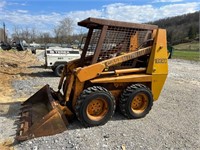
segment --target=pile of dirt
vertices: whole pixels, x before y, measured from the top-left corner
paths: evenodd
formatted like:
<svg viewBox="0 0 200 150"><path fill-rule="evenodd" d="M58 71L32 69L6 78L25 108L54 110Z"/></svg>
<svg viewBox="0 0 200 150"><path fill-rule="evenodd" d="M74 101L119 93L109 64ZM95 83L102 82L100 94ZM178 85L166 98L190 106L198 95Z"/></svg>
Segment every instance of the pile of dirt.
<svg viewBox="0 0 200 150"><path fill-rule="evenodd" d="M27 67L30 66L32 64L36 64L38 63L37 58L33 55L32 55L30 51L0 51L0 98L1 96L0 102L7 102L11 100L12 96L13 90L11 87L11 82L14 80L22 80L26 79L26 76L23 75L32 71L32 68Z"/></svg>
<svg viewBox="0 0 200 150"><path fill-rule="evenodd" d="M1 124L5 124L9 122L5 127L4 125L4 129L0 130L1 137L0 142L0 149L3 150L11 150L14 148L10 145L13 143L13 138L10 138L6 137L5 139L1 139L6 136L4 135L9 135L14 134L14 131L11 129L13 126L15 118L14 117L18 109L18 105L20 104L16 103L22 100L14 98L13 100L13 95L17 94L15 89L13 89L12 83L16 81L24 80L28 80L26 74L30 73L34 70L30 66L34 65L35 64L39 64L39 62L35 55L34 55L29 51L12 51L14 50L8 51L1 51L0 49L0 107L0 114ZM9 130L10 128L10 131L6 131L6 132L3 130Z"/></svg>

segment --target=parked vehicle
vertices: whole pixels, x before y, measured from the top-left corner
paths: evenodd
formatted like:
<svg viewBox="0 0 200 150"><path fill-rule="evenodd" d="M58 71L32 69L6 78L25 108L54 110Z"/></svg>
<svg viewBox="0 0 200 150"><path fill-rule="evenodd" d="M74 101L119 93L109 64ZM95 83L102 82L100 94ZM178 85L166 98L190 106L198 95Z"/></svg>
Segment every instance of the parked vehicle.
<svg viewBox="0 0 200 150"><path fill-rule="evenodd" d="M62 72L63 69L65 64L70 61L77 59L81 58L80 57L80 50L78 49L67 48L57 47L49 47L49 48L45 50L45 66L46 68L50 68L52 69L56 76L61 76Z"/></svg>
<svg viewBox="0 0 200 150"><path fill-rule="evenodd" d="M0 47L4 50L8 50L15 49L19 51L23 51L27 49L24 47L24 45L21 40L17 40L19 41L15 41L11 43L9 43L1 41L0 43Z"/></svg>

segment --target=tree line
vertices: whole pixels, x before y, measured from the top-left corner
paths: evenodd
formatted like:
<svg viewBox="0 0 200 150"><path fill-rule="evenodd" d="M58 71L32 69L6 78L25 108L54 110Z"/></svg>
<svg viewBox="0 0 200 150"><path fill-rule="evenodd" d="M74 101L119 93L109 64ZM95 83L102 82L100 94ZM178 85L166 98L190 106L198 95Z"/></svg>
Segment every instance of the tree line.
<svg viewBox="0 0 200 150"><path fill-rule="evenodd" d="M157 20L159 21L150 22L150 24L154 24L159 26L161 28L165 28L167 31L167 38L168 42L174 45L177 44L181 43L190 42L195 40L199 40L199 15L200 11L196 11L198 12L188 14L180 15L182 16L171 17L163 19Z"/></svg>
<svg viewBox="0 0 200 150"><path fill-rule="evenodd" d="M59 24L52 29L52 32L41 32L36 29L38 28L33 27L29 27L21 28L17 26L14 26L13 33L11 38L13 41L24 40L28 43L32 43L33 42L46 44L49 43L57 43L62 44L67 43L71 43L74 41L78 40L80 41L83 34L84 33L74 34L73 35L74 27L74 23L72 19L67 17L65 18L59 22Z"/></svg>
<svg viewBox="0 0 200 150"><path fill-rule="evenodd" d="M84 34L80 32L79 34L73 34L74 28L74 24L73 19L67 17L60 21L58 25L54 27L53 31L53 35L49 32L40 32L35 28L30 28L28 27L24 28L20 28L16 26L14 27L14 31L12 35L12 39L16 40L17 39L25 40L28 43L34 42L39 43L60 43L58 44L67 43L71 43L74 41L78 41L80 42ZM149 24L153 24L157 25L161 28L165 28L167 31L167 41L173 45L181 43L188 42L195 40L198 40L199 36L199 13L200 11L197 11L197 12L174 17L171 17L163 19L158 20L153 22L149 22Z"/></svg>

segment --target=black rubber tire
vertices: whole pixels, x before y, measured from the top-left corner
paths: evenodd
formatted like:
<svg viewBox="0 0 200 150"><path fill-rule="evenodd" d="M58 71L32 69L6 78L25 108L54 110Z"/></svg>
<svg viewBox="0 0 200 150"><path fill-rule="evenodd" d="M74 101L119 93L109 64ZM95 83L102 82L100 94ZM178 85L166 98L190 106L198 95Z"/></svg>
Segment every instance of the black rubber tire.
<svg viewBox="0 0 200 150"><path fill-rule="evenodd" d="M151 109L153 105L153 97L151 92L149 88L142 84L133 84L125 89L121 96L119 103L119 107L122 114L126 117L130 119L136 119L145 117L149 112ZM134 97L140 93L145 94L147 98L148 103L145 109L140 113L136 113L133 111L132 110L131 105Z"/></svg>
<svg viewBox="0 0 200 150"><path fill-rule="evenodd" d="M92 86L94 87L90 87L84 90L80 96L78 98L76 102L75 108L75 112L78 119L85 127L90 127L94 126L103 125L109 121L112 117L115 111L115 109L116 105L115 100L111 93L106 89L100 86ZM99 120L92 120L87 114L87 108L92 101L98 99L96 98L100 98L104 100L105 100L107 107L108 105L108 110L104 116Z"/></svg>
<svg viewBox="0 0 200 150"><path fill-rule="evenodd" d="M61 77L64 66L64 64L60 64L57 66L56 67L54 71L55 75L59 77Z"/></svg>
<svg viewBox="0 0 200 150"><path fill-rule="evenodd" d="M55 67L53 67L51 68L54 73L55 71Z"/></svg>

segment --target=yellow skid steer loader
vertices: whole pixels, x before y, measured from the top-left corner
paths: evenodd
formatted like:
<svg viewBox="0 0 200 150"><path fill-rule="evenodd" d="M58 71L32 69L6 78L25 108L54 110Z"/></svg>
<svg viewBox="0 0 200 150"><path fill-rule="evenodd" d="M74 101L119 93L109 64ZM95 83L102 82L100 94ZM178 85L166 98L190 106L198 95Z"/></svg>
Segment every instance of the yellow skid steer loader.
<svg viewBox="0 0 200 150"><path fill-rule="evenodd" d="M88 33L82 51L81 58L67 63L64 68L58 87L58 91L55 91L46 85L22 104L20 116L20 123L16 138L17 140L22 141L37 137L51 135L63 132L67 129L68 121L75 116L86 127L96 126L106 124L113 115L115 111L116 105L124 116L131 119L144 117L150 111L154 101L158 99L167 76L168 72L168 59L166 37L166 30L160 29L154 25L132 23L93 18L88 18L77 23L79 25L88 28Z"/></svg>

